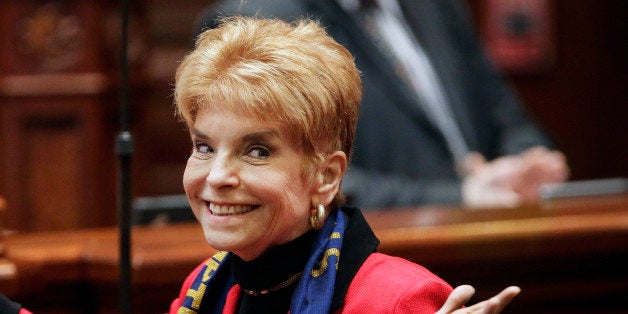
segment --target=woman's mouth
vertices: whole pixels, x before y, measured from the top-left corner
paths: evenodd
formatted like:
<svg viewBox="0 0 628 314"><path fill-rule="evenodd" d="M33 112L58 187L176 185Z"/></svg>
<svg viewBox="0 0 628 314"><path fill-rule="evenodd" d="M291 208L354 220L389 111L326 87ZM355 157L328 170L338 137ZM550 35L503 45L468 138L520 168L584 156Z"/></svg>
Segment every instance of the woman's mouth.
<svg viewBox="0 0 628 314"><path fill-rule="evenodd" d="M211 214L219 216L225 216L243 214L254 210L258 206L248 205L219 205L209 202L205 202L209 204L209 209Z"/></svg>

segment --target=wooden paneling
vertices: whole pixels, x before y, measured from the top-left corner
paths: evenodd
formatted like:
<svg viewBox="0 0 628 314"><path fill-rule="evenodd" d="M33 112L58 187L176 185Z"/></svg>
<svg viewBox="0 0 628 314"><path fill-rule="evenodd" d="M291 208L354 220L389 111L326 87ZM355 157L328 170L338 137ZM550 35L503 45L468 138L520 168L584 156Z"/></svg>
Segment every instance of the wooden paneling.
<svg viewBox="0 0 628 314"><path fill-rule="evenodd" d="M41 0L5 0L0 3L0 12L1 22L0 32L3 44L0 50L0 74L8 74L15 75L62 72L91 72L102 69L103 65L102 52L105 46L101 36L102 31L100 22L104 19L101 5L95 1L65 0L61 1Z"/></svg>
<svg viewBox="0 0 628 314"><path fill-rule="evenodd" d="M5 227L21 231L73 229L114 224L115 220L115 162L113 148L116 103L110 100L115 91L108 67L111 50L104 49L113 46L106 39L106 23L110 17L104 2L67 0L63 1L14 1L0 1L0 36L3 40L0 51L0 193L6 197Z"/></svg>
<svg viewBox="0 0 628 314"><path fill-rule="evenodd" d="M51 230L74 229L113 223L115 219L115 183L110 176L115 173L113 154L113 135L111 127L112 114L110 107L91 96L74 96L69 99L65 97L25 98L5 102L0 108L0 130L3 134L2 143L2 190L7 199L6 227L12 229L25 230Z"/></svg>

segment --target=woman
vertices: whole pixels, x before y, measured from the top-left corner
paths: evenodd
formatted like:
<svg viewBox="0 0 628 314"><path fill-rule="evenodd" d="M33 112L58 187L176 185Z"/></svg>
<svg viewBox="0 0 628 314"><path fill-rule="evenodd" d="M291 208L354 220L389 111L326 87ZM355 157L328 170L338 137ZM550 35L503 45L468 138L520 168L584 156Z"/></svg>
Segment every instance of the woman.
<svg viewBox="0 0 628 314"><path fill-rule="evenodd" d="M360 77L349 52L329 37L316 22L302 21L292 24L274 20L233 17L223 20L218 28L205 31L197 40L196 47L182 62L177 70L174 96L177 112L189 129L193 148L183 178L184 188L194 214L199 221L209 244L220 252L196 268L185 281L179 297L172 302L170 313L326 313L437 312L451 312L466 302L473 292L467 285L453 291L447 283L417 264L375 252L379 242L357 208L342 207L343 197L339 187L349 162L361 93ZM499 311L518 293L517 288L510 288L491 300L464 309Z"/></svg>

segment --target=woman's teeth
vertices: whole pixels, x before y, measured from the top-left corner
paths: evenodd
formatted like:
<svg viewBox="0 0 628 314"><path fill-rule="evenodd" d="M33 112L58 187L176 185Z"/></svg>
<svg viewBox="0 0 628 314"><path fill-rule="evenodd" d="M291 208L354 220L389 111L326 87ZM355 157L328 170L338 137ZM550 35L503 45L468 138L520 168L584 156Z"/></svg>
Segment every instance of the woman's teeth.
<svg viewBox="0 0 628 314"><path fill-rule="evenodd" d="M213 215L233 215L246 213L251 211L256 207L249 205L226 205L222 206L211 203L210 204L209 208Z"/></svg>

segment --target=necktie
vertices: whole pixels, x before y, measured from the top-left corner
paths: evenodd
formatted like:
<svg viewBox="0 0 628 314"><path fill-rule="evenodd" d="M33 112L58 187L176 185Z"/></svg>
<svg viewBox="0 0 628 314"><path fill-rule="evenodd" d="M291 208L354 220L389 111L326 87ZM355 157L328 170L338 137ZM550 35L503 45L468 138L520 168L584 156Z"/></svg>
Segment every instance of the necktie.
<svg viewBox="0 0 628 314"><path fill-rule="evenodd" d="M401 9L395 0L361 0L362 5L358 13L358 18L363 25L366 32L371 36L383 53L390 59L395 71L415 93L418 104L427 115L431 122L439 129L446 141L449 149L458 165L463 161L469 150L459 127L453 118L452 110L447 106L448 101L441 84L440 80L429 59L405 22Z"/></svg>

